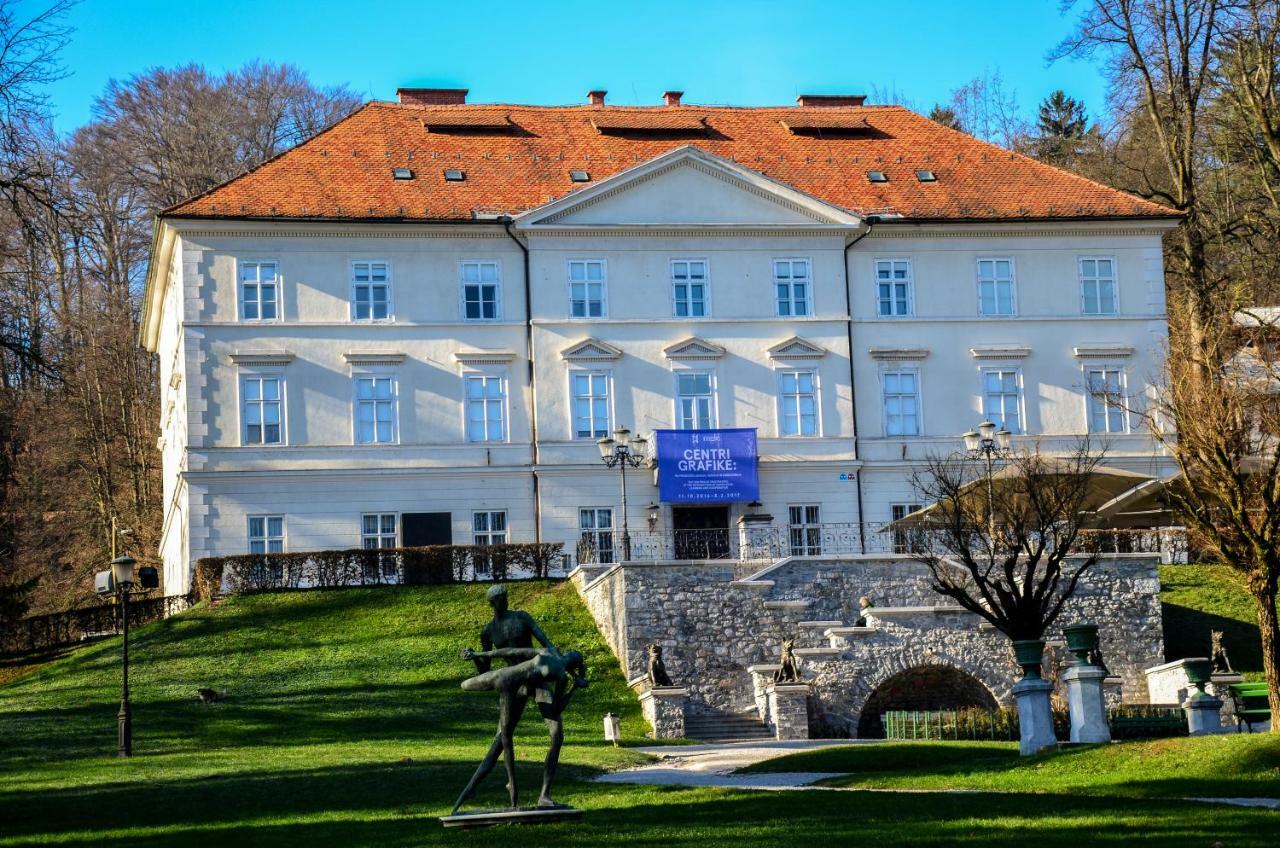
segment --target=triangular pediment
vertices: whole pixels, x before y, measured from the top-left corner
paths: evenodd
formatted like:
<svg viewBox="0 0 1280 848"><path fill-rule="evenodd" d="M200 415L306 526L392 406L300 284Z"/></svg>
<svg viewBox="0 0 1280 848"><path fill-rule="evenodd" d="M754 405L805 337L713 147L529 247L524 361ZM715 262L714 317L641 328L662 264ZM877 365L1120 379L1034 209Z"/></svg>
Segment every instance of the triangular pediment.
<svg viewBox="0 0 1280 848"><path fill-rule="evenodd" d="M614 360L620 358L623 352L620 348L594 338L589 338L560 351L563 359L573 361L595 361Z"/></svg>
<svg viewBox="0 0 1280 848"><path fill-rule="evenodd" d="M725 352L725 348L721 346L696 337L692 337L663 349L665 356L670 359L716 359L722 357Z"/></svg>
<svg viewBox="0 0 1280 848"><path fill-rule="evenodd" d="M767 349L769 356L775 359L817 359L823 357L827 351L823 348L798 336L794 336Z"/></svg>
<svg viewBox="0 0 1280 848"><path fill-rule="evenodd" d="M707 226L827 228L854 229L861 223L857 216L732 161L692 146L684 146L614 175L595 184L519 216L517 226L532 230L544 227Z"/></svg>

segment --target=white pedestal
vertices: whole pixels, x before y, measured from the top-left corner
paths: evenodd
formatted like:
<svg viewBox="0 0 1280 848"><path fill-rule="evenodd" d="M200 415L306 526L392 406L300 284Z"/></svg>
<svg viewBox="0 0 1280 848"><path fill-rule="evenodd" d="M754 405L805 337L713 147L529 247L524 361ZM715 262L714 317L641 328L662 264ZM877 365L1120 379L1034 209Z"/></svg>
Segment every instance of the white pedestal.
<svg viewBox="0 0 1280 848"><path fill-rule="evenodd" d="M1050 697L1053 687L1051 683L1045 680L1024 678L1014 685L1012 692L1016 699L1019 716L1020 730L1020 753L1025 756L1034 754L1056 745L1057 741L1054 733Z"/></svg>
<svg viewBox="0 0 1280 848"><path fill-rule="evenodd" d="M640 695L642 713L651 726L653 739L676 739L685 737L685 707L688 694L687 687L654 687Z"/></svg>
<svg viewBox="0 0 1280 848"><path fill-rule="evenodd" d="M1187 716L1189 735L1194 736L1214 734L1221 731L1221 713L1223 702L1217 698L1194 690L1182 706Z"/></svg>
<svg viewBox="0 0 1280 848"><path fill-rule="evenodd" d="M771 721L777 740L809 740L808 711L809 685L804 683L794 684L775 683L770 686L767 693Z"/></svg>
<svg viewBox="0 0 1280 848"><path fill-rule="evenodd" d="M1070 731L1070 741L1074 743L1096 743L1109 742L1111 738L1103 691L1103 684L1108 672L1096 666L1072 666L1062 673L1062 681L1066 684L1071 726Z"/></svg>

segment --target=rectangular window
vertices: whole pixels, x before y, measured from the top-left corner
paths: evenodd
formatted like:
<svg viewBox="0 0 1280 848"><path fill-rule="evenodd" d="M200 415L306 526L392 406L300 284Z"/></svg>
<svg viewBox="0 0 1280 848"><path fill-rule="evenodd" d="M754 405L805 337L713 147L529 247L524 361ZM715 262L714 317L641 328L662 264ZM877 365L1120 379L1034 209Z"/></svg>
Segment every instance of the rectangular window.
<svg viewBox="0 0 1280 848"><path fill-rule="evenodd" d="M1124 406L1122 370L1110 368L1087 369L1088 399L1088 431L1092 433L1123 433L1127 431L1127 416Z"/></svg>
<svg viewBox="0 0 1280 848"><path fill-rule="evenodd" d="M708 313L707 303L708 295L707 262L700 260L674 260L671 264L671 271L673 291L673 309L675 317L705 317Z"/></svg>
<svg viewBox="0 0 1280 848"><path fill-rule="evenodd" d="M1021 405L1019 375L1016 370L988 370L983 372L983 413L987 419L1015 434L1022 432L1020 410Z"/></svg>
<svg viewBox="0 0 1280 848"><path fill-rule="evenodd" d="M816 379L812 371L781 371L779 375L780 425L781 436L818 436L817 400Z"/></svg>
<svg viewBox="0 0 1280 848"><path fill-rule="evenodd" d="M925 537L923 531L918 529L899 529L895 528L892 533L893 552L897 554L903 554L915 552L922 550ZM920 504L892 504L891 509L891 520L895 522L922 508Z"/></svg>
<svg viewBox="0 0 1280 848"><path fill-rule="evenodd" d="M353 285L352 317L357 321L379 321L388 320L391 316L391 290L389 262L358 261L352 263Z"/></svg>
<svg viewBox="0 0 1280 848"><path fill-rule="evenodd" d="M679 372L677 376L677 406L678 428L688 430L709 429L715 426L714 415L714 399L711 374L707 372Z"/></svg>
<svg viewBox="0 0 1280 848"><path fill-rule="evenodd" d="M280 316L280 291L277 262L241 262L239 266L240 280L241 315L243 321L277 321Z"/></svg>
<svg viewBox="0 0 1280 848"><path fill-rule="evenodd" d="M914 371L885 372L882 376L883 401L885 428L885 436L919 436L920 430L919 375Z"/></svg>
<svg viewBox="0 0 1280 848"><path fill-rule="evenodd" d="M473 442L494 441L504 441L506 437L505 422L505 377L493 375L469 375L465 378L468 440Z"/></svg>
<svg viewBox="0 0 1280 848"><path fill-rule="evenodd" d="M592 318L605 316L606 278L605 264L603 260L574 260L568 263L570 299L570 316L574 318Z"/></svg>
<svg viewBox="0 0 1280 848"><path fill-rule="evenodd" d="M819 505L793 505L788 507L790 553L794 556L815 556L821 554L821 522Z"/></svg>
<svg viewBox="0 0 1280 848"><path fill-rule="evenodd" d="M467 261L460 264L464 320L497 320L500 316L500 290L499 267L497 262Z"/></svg>
<svg viewBox="0 0 1280 848"><path fill-rule="evenodd" d="M508 540L507 535L507 515L505 511L482 511L473 513L473 521L472 528L473 544L479 546L506 544ZM491 564L486 556L481 555L473 558L473 565L475 572L479 575L489 574L491 570Z"/></svg>
<svg viewBox="0 0 1280 848"><path fill-rule="evenodd" d="M368 375L355 377L356 407L355 412L355 432L357 444L387 444L396 441L396 390L395 379L391 376Z"/></svg>
<svg viewBox="0 0 1280 848"><path fill-rule="evenodd" d="M809 298L811 282L809 260L805 259L774 260L774 279L776 292L777 314L782 317L805 316L811 314Z"/></svg>
<svg viewBox="0 0 1280 848"><path fill-rule="evenodd" d="M373 513L361 515L361 547L367 550L393 549L397 547L397 513ZM376 562L366 562L364 569L365 580L377 580L380 572L383 579L394 580L398 575L398 563L394 554L377 555Z"/></svg>
<svg viewBox="0 0 1280 848"><path fill-rule="evenodd" d="M372 513L362 515L361 524L361 547L365 549L388 549L397 547L397 513Z"/></svg>
<svg viewBox="0 0 1280 848"><path fill-rule="evenodd" d="M1079 259L1079 268L1081 291L1082 313L1086 315L1113 315L1118 313L1115 282L1114 261L1110 258L1091 258Z"/></svg>
<svg viewBox="0 0 1280 848"><path fill-rule="evenodd" d="M283 443L282 408L282 378L273 376L243 376L241 380L241 396L243 429L242 437L244 445L277 445Z"/></svg>
<svg viewBox="0 0 1280 848"><path fill-rule="evenodd" d="M978 281L979 314L983 316L1009 316L1015 313L1013 260L1005 258L996 259L981 259L977 261Z"/></svg>
<svg viewBox="0 0 1280 848"><path fill-rule="evenodd" d="M574 438L585 438L598 439L608 435L610 428L609 401L609 378L607 374L596 372L572 372L570 376L572 390L573 424Z"/></svg>
<svg viewBox="0 0 1280 848"><path fill-rule="evenodd" d="M257 515L248 517L248 536L249 554L261 554L280 553L284 551L284 517L280 515Z"/></svg>
<svg viewBox="0 0 1280 848"><path fill-rule="evenodd" d="M580 518L580 536L578 557L580 562L607 563L614 563L613 532L613 510L609 508L583 508L579 510Z"/></svg>
<svg viewBox="0 0 1280 848"><path fill-rule="evenodd" d="M876 260L875 266L877 293L877 314L882 317L908 316L912 314L912 281L910 260L903 259L897 260Z"/></svg>

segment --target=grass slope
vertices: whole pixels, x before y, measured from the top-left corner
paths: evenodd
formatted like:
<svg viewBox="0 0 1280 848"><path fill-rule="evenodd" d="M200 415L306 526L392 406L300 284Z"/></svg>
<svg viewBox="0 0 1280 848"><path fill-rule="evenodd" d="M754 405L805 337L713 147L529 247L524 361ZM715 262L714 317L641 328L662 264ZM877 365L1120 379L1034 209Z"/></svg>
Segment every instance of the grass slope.
<svg viewBox="0 0 1280 848"><path fill-rule="evenodd" d="M1250 679L1263 680L1261 646L1255 605L1244 586L1242 577L1227 565L1161 565L1163 620L1166 659L1209 655L1211 630L1223 630L1225 644L1234 668Z"/></svg>
<svg viewBox="0 0 1280 848"><path fill-rule="evenodd" d="M597 771L639 761L638 755L602 744L600 716L609 709L622 715L624 735L637 742L644 728L636 703L584 609L567 584L514 584L512 602L534 614L559 645L584 650L594 682L571 706L558 797L588 811L580 822L517 832L444 832L438 822L484 752L496 718L494 698L460 692L456 684L469 668L455 657L485 620L484 585L277 594L237 598L141 629L135 644L136 757L126 761L114 759L114 717L118 696L118 639L87 647L0 687L0 845L166 846L241 845L489 845L510 837L571 846L740 846L744 844L1008 845L1077 846L1084 831L1096 845L1274 845L1280 838L1280 815L1146 799L1012 795L872 795L865 793L768 793L613 786L585 782ZM530 715L517 742L526 797L536 793L546 736L540 722ZM204 707L193 696L200 685L228 691L225 701ZM493 775L479 803L502 804L501 778Z"/></svg>

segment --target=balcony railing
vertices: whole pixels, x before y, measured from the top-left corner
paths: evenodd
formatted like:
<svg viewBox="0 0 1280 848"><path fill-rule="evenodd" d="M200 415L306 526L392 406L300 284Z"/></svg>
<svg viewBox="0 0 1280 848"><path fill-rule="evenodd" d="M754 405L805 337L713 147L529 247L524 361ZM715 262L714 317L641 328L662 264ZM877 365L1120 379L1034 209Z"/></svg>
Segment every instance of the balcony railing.
<svg viewBox="0 0 1280 848"><path fill-rule="evenodd" d="M685 529L630 533L630 562L733 560L742 562L773 561L792 556L832 556L866 554L910 554L933 550L942 553L945 549L935 528L890 528L884 523L823 523L799 525L748 525L730 528ZM1162 554L1173 561L1186 550L1184 533L1174 530L1081 530L1075 546L1079 552ZM595 530L583 534L575 553L580 564L610 564L623 560L621 533Z"/></svg>

